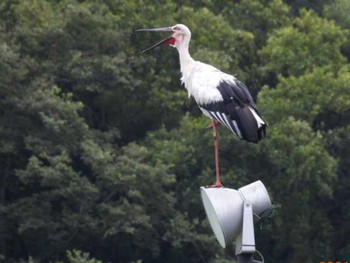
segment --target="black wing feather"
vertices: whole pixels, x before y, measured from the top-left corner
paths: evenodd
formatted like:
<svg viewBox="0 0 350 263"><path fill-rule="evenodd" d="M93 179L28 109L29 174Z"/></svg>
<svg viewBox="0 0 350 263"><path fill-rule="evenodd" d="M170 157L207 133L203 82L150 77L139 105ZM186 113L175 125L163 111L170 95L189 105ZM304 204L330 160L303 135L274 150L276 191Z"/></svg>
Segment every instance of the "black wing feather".
<svg viewBox="0 0 350 263"><path fill-rule="evenodd" d="M254 101L247 87L240 81L236 80L234 83L223 81L217 87L224 100L222 101L202 105L198 105L208 111L211 116L231 130L240 138L247 141L256 143L266 135L266 124L261 122L262 120L261 115L256 108ZM259 121L252 111L254 111L260 118L260 123Z"/></svg>

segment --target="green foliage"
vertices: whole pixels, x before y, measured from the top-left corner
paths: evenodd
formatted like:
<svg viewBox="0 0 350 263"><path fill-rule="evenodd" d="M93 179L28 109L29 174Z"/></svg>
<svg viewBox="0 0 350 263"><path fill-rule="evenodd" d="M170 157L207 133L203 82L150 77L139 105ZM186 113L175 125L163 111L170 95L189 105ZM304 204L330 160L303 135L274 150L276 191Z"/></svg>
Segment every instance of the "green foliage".
<svg viewBox="0 0 350 263"><path fill-rule="evenodd" d="M235 189L260 178L266 185L273 200L280 208L271 227L256 229L257 247L269 262L320 262L326 260L347 260L349 248L350 183L348 173L350 166L350 94L348 1L283 1L279 0L205 1L146 1L122 0L115 1L37 0L19 1L3 0L0 4L0 140L0 262L136 262L216 262L234 262L234 248L222 250L213 236L198 193L199 186L213 184L215 168L211 131L204 129L210 122L197 109L180 86L177 52L164 46L146 54L139 51L162 38L162 34L134 33L135 28L167 26L182 22L192 29L191 52L194 58L214 65L246 82L258 100L258 106L268 123L268 138L256 146L237 140L227 129L220 129L221 172L224 185Z"/></svg>
<svg viewBox="0 0 350 263"><path fill-rule="evenodd" d="M260 46L266 39L266 33L274 29L285 25L290 22L290 6L284 3L280 0L267 1L255 0L251 1L247 0L233 2L229 4L225 4L223 8L223 13L225 14L225 18L229 20L235 27L240 28L247 31L252 32L257 39L257 42Z"/></svg>
<svg viewBox="0 0 350 263"><path fill-rule="evenodd" d="M334 120L328 113L331 113L336 116L348 115L350 108L350 91L348 85L350 78L349 68L345 67L333 69L328 67L319 67L312 71L299 77L291 77L287 78L280 76L278 84L276 88L269 88L266 85L260 94L261 106L264 112L268 118L271 124L288 119L290 115L298 119L304 120L319 129L327 129L331 128L335 125Z"/></svg>
<svg viewBox="0 0 350 263"><path fill-rule="evenodd" d="M335 0L337 1L333 1L327 5L324 6L324 8L323 12L324 16L335 21L340 26L345 29L349 30L350 28L350 18L348 14L349 14L350 10L350 2L346 0ZM350 55L350 45L349 38L350 40L349 36L347 39L347 43L346 43L343 48L343 52L347 57L349 61Z"/></svg>
<svg viewBox="0 0 350 263"><path fill-rule="evenodd" d="M311 71L318 67L330 65L337 66L342 64L347 61L342 54L340 49L347 41L348 31L342 29L332 21L329 21L318 16L312 11L301 10L301 17L294 18L293 25L280 28L273 31L269 38L265 47L261 51L261 55L266 59L266 64L263 68L264 71L278 72L286 76L298 76Z"/></svg>
<svg viewBox="0 0 350 263"><path fill-rule="evenodd" d="M323 11L326 17L335 20L337 24L343 27L344 28L349 29L350 27L350 18L348 14L349 14L350 10L350 2L346 0L335 0L328 4L329 5L324 6L324 11Z"/></svg>
<svg viewBox="0 0 350 263"><path fill-rule="evenodd" d="M69 251L71 250L67 251L67 257L70 263L102 263L102 261L98 260L97 260L94 258L90 258L90 254L88 253L77 250L75 250Z"/></svg>

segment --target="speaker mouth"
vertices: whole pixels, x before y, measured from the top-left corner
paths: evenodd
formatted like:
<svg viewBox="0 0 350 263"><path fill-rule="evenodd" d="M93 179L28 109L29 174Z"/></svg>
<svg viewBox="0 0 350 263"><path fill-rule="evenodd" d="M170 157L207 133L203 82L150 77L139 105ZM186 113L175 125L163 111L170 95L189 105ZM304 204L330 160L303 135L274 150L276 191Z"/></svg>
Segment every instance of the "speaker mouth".
<svg viewBox="0 0 350 263"><path fill-rule="evenodd" d="M207 188L201 187L201 194L203 203L207 216L208 220L216 238L221 246L224 248L231 242L232 242L239 233L242 227L242 223L243 201L238 191L233 189L227 188Z"/></svg>

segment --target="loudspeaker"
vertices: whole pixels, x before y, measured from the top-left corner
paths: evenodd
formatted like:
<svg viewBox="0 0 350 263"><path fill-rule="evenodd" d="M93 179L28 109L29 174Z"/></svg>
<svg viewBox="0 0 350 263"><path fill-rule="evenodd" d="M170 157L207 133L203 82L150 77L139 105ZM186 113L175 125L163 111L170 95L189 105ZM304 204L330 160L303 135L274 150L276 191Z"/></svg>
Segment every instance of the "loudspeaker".
<svg viewBox="0 0 350 263"><path fill-rule="evenodd" d="M242 232L243 212L243 203L252 205L253 214L257 220L266 212L272 209L272 205L267 191L263 183L259 180L246 186L242 187L237 190L226 188L211 188L201 187L200 190L202 199L207 216L211 227L220 245L224 248L238 236Z"/></svg>

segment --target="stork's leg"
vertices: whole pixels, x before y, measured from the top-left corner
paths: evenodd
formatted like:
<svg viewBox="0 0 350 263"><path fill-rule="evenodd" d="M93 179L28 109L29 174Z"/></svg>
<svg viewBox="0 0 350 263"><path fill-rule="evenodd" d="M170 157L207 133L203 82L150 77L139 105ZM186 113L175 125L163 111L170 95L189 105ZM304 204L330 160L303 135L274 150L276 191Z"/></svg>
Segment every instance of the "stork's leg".
<svg viewBox="0 0 350 263"><path fill-rule="evenodd" d="M221 125L221 123L215 120L213 120L213 121L209 126L208 124L207 129L215 128L213 127L216 126L217 127Z"/></svg>
<svg viewBox="0 0 350 263"><path fill-rule="evenodd" d="M215 120L213 120L213 122L211 125L213 129L214 144L215 152L215 156L216 174L216 183L209 187L223 187L220 180L220 176L219 157L219 143L217 127L218 126L221 124Z"/></svg>

